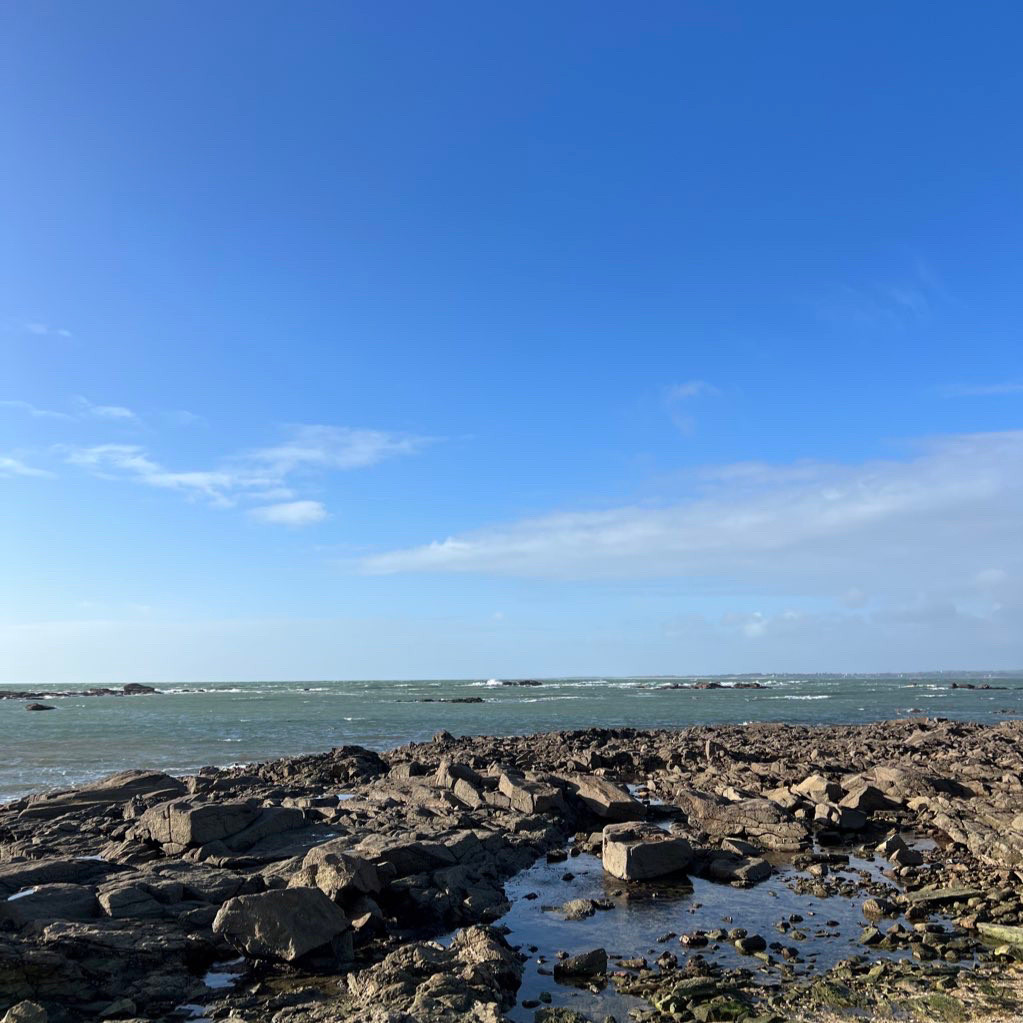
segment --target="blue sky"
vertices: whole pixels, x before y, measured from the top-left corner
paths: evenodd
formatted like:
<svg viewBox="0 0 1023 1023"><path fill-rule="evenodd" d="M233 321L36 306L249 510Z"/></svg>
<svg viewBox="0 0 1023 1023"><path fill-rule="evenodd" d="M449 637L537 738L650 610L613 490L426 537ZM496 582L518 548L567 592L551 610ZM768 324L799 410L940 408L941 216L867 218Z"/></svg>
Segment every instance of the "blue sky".
<svg viewBox="0 0 1023 1023"><path fill-rule="evenodd" d="M18 3L0 12L3 224L0 257L0 679L19 680L408 677L1021 667L1023 660L1021 268L1020 15L1018 5L663 3L281 5L248 1L213 5Z"/></svg>

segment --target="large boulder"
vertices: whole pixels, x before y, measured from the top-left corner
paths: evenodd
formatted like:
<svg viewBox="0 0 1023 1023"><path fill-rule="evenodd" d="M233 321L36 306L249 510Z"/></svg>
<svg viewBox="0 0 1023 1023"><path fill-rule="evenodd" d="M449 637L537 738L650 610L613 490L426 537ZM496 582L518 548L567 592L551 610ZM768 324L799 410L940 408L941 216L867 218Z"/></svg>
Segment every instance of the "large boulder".
<svg viewBox="0 0 1023 1023"><path fill-rule="evenodd" d="M683 837L667 833L655 825L640 823L619 823L606 826L602 834L602 859L604 871L625 881L642 881L670 875L684 871L692 860L693 852L690 843Z"/></svg>
<svg viewBox="0 0 1023 1023"><path fill-rule="evenodd" d="M510 802L511 808L525 814L537 814L561 811L565 808L561 791L553 785L540 780L532 780L511 772L506 772L500 775L498 789Z"/></svg>
<svg viewBox="0 0 1023 1023"><path fill-rule="evenodd" d="M248 802L230 802L226 801L201 803L186 799L162 803L147 810L139 821L137 829L161 845L175 847L178 851L216 841L222 841L237 835L252 824L260 815L260 808Z"/></svg>
<svg viewBox="0 0 1023 1023"><path fill-rule="evenodd" d="M643 819L646 814L646 808L625 789L601 777L583 774L560 775L570 791L584 804L589 811L599 817L612 821L633 821Z"/></svg>
<svg viewBox="0 0 1023 1023"><path fill-rule="evenodd" d="M344 912L319 889L311 887L293 887L231 898L221 907L213 923L213 930L247 957L292 962L311 952L329 947L349 929L349 922Z"/></svg>
<svg viewBox="0 0 1023 1023"><path fill-rule="evenodd" d="M289 882L289 887L315 886L336 903L343 903L347 898L378 894L383 888L376 865L364 858L349 852L347 839L336 839L312 848L304 858L302 868Z"/></svg>

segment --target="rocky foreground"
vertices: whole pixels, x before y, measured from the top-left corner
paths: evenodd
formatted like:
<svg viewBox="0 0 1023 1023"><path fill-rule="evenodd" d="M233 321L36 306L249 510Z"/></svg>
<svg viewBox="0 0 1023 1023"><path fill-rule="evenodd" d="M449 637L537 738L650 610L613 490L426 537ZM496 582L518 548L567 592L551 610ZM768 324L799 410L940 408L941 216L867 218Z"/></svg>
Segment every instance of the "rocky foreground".
<svg viewBox="0 0 1023 1023"><path fill-rule="evenodd" d="M76 790L28 798L0 807L0 1017L7 1023L204 1018L282 1023L341 1020L357 1023L496 1023L508 1017L568 1023L581 1017L555 1004L563 984L632 997L629 1013L648 1021L821 1019L830 1013L947 1020L1021 1018L1017 971L1023 956L1023 721L984 726L932 719L845 727L729 726L650 732L598 729L516 738L439 736L380 755L359 747L176 778L153 772L127 772ZM685 932L648 936L642 949L617 948L614 919L634 901L677 893L690 876L745 890L782 877L795 894L863 902L859 953L821 971L803 944L828 925L788 913L765 935L740 926ZM608 946L572 956L508 944L506 881L541 858L554 862L599 856L610 897L556 906L559 920L604 914ZM535 1001L522 1005L518 988L528 959L551 984ZM850 852L884 869L850 870Z"/></svg>

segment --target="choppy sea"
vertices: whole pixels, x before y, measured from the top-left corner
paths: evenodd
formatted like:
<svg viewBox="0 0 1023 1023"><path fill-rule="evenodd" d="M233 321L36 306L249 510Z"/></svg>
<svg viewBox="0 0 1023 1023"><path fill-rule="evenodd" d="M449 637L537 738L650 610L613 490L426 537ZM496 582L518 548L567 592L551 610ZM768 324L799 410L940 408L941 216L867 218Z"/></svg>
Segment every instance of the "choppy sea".
<svg viewBox="0 0 1023 1023"><path fill-rule="evenodd" d="M153 768L175 773L191 772L205 765L224 765L322 751L341 744L358 744L379 750L426 739L442 728L456 734L518 734L595 726L669 727L728 722L850 723L921 715L988 721L1023 716L1023 672L874 675L795 675L539 679L541 686L509 686L500 679L390 681L386 680L217 682L161 685L156 696L69 696L45 701L56 709L28 714L21 700L0 699L0 801L30 792L70 786L125 768ZM0 682L0 690L71 690L79 687ZM721 689L667 688L707 681L719 682ZM482 703L449 703L440 701L478 696ZM989 689L952 688L953 683L993 687ZM740 687L755 681L763 688Z"/></svg>

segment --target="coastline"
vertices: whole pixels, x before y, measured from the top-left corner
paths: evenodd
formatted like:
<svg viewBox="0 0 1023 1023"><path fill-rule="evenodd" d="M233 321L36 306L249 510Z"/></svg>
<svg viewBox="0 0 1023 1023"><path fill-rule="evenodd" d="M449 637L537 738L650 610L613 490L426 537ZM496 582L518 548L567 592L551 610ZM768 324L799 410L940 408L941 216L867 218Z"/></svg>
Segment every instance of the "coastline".
<svg viewBox="0 0 1023 1023"><path fill-rule="evenodd" d="M358 747L178 777L152 771L130 772L64 793L30 796L0 806L0 1011L24 1001L40 1004L54 1023L97 1018L183 1019L199 1005L201 1018L290 1021L339 1018L376 1023L400 1019L569 1020L579 998L592 1019L605 1003L647 1019L783 1019L853 1008L862 1015L932 1012L931 1018L993 1018L1019 1009L1012 986L1023 942L1023 721L982 724L923 718L855 725L705 725L676 730L588 729L520 736L436 737L380 753ZM674 934L640 936L641 922L665 905L678 916ZM543 947L548 932L564 943L605 935L593 948ZM797 910L803 904L835 907L833 925ZM527 910L536 914L529 945L518 942ZM684 927L701 914L716 914L717 926ZM521 879L548 886L541 891L518 894ZM584 893L544 907L546 897Z"/></svg>

